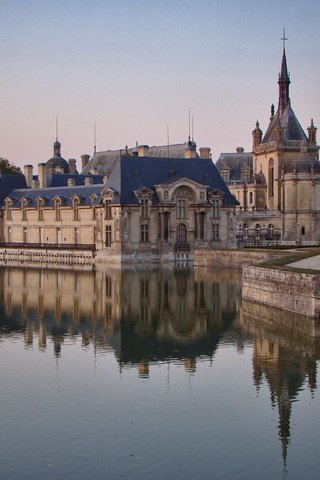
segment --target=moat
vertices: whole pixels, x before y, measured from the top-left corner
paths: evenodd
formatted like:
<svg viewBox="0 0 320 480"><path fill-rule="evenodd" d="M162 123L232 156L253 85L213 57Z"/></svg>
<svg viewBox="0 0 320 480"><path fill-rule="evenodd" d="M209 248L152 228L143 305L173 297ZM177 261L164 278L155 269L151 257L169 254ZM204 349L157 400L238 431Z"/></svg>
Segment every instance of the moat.
<svg viewBox="0 0 320 480"><path fill-rule="evenodd" d="M320 339L314 336L313 322L301 324L298 317L263 306L241 301L241 271L193 268L183 265L176 268L132 269L103 269L93 272L6 268L0 269L1 433L1 477L7 479L140 479L247 479L318 479L320 397L318 390L319 377Z"/></svg>

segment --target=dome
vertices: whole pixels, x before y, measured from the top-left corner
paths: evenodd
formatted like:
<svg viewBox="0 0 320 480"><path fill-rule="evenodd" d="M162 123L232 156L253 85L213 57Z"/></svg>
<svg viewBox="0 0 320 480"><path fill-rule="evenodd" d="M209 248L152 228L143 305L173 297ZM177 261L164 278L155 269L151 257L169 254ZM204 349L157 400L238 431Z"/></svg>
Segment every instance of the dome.
<svg viewBox="0 0 320 480"><path fill-rule="evenodd" d="M57 168L61 169L62 168L63 169L63 173L69 173L69 165L67 161L65 159L58 155L55 155L47 161L47 167L48 167L53 170L53 174Z"/></svg>

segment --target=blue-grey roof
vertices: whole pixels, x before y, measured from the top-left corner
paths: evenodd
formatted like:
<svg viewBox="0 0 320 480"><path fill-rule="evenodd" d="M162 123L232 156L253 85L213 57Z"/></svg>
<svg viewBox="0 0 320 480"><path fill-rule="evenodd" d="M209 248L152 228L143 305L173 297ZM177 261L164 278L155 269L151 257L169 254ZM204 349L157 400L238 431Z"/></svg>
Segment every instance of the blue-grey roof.
<svg viewBox="0 0 320 480"><path fill-rule="evenodd" d="M289 103L280 116L279 110L278 110L272 121L271 121L263 138L261 143L266 143L271 142L276 140L276 128L279 123L279 119L281 125L284 129L284 139L287 141L293 140L294 141L306 141L307 137L305 133L293 111Z"/></svg>
<svg viewBox="0 0 320 480"><path fill-rule="evenodd" d="M237 205L238 203L228 189L211 159L203 159L197 158L193 159L177 158L160 158L140 157L122 156L116 163L109 178L108 185L112 186L119 194L117 200L122 204L135 204L138 202L133 192L140 188L145 187L155 190L153 186L170 181L176 181L182 177L189 179L198 183L209 187L209 189L216 188L220 190L224 193L223 203L227 205Z"/></svg>
<svg viewBox="0 0 320 480"><path fill-rule="evenodd" d="M4 200L14 188L25 188L27 187L26 182L24 175L20 174L14 175L4 174L0 174L0 205L2 205Z"/></svg>

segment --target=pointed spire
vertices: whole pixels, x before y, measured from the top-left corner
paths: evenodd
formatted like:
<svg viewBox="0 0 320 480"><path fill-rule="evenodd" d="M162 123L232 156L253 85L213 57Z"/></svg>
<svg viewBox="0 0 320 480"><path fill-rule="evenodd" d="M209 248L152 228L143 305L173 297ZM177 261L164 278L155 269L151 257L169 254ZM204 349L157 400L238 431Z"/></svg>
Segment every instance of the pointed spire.
<svg viewBox="0 0 320 480"><path fill-rule="evenodd" d="M281 116L284 110L287 105L290 105L289 90L290 80L290 76L288 72L287 65L285 47L285 42L287 39L285 36L285 30L284 28L282 37L283 43L283 50L281 66L281 71L279 75L278 83L279 87L279 103L278 110L279 108L279 113Z"/></svg>

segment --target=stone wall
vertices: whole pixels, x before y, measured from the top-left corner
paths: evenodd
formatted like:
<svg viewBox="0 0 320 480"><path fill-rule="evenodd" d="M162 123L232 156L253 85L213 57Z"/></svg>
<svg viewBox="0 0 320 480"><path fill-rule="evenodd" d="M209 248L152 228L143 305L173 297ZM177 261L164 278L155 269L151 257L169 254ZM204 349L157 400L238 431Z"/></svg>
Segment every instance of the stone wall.
<svg viewBox="0 0 320 480"><path fill-rule="evenodd" d="M311 274L288 271L284 271L259 267L249 266L244 266L242 278L242 298L306 316L315 317L320 318L320 276Z"/></svg>
<svg viewBox="0 0 320 480"><path fill-rule="evenodd" d="M245 265L253 265L269 259L277 258L283 255L283 252L279 251L264 251L260 250L258 251L226 249L216 249L212 250L195 250L194 265L199 266L208 266L213 267L220 266L224 266L236 268L241 268Z"/></svg>

